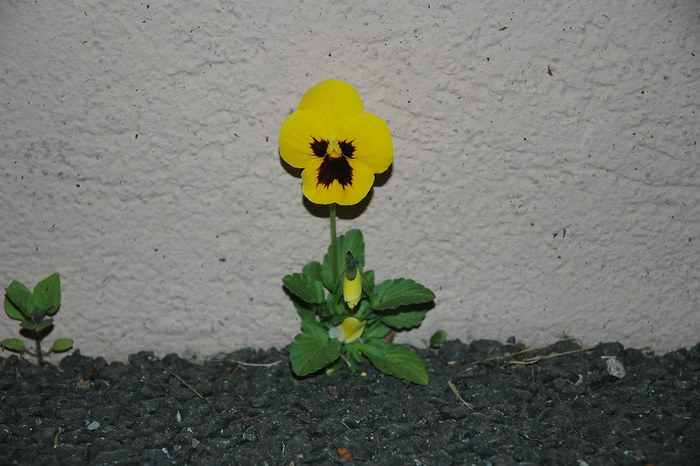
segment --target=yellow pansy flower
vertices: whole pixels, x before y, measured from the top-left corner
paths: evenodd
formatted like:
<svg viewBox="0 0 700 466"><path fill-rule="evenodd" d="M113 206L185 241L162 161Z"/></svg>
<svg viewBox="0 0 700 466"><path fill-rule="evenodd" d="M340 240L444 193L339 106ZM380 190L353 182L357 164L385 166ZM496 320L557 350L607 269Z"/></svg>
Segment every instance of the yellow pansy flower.
<svg viewBox="0 0 700 466"><path fill-rule="evenodd" d="M342 342L349 343L359 338L362 334L366 325L366 321L361 321L353 317L347 317L342 323L329 329L328 334L330 338L335 338Z"/></svg>
<svg viewBox="0 0 700 466"><path fill-rule="evenodd" d="M283 160L293 167L302 169L302 190L305 197L315 204L355 205L365 198L374 183L374 175L386 171L391 164L393 157L393 146L389 128L381 118L363 111L363 103L356 89L341 80L326 80L309 89L303 96L296 111L285 120L280 130L279 143L279 153Z"/></svg>

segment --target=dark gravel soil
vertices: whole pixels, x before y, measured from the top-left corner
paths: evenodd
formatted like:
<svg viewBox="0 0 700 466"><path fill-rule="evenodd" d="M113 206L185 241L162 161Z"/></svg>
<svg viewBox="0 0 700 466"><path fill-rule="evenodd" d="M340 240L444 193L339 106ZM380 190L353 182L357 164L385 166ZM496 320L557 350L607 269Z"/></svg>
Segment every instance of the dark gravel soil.
<svg viewBox="0 0 700 466"><path fill-rule="evenodd" d="M291 372L286 350L243 350L201 363L192 363L172 354L160 359L146 352L131 356L127 364L83 356L77 350L55 366L40 367L15 356L0 359L0 464L59 464L363 464L446 465L451 464L700 465L700 344L689 350L679 350L660 356L608 342L586 350L569 341L525 353L522 345L480 340L469 344L449 340L438 350L420 350L432 377L427 388L380 374L367 365L364 373L343 373L298 379ZM621 379L610 374L618 360L627 373Z"/></svg>

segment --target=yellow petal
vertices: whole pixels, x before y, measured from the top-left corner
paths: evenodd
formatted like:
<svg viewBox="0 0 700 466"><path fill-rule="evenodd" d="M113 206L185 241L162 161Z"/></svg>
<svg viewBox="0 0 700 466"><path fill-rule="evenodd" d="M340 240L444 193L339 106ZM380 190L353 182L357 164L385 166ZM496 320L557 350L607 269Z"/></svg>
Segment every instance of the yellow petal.
<svg viewBox="0 0 700 466"><path fill-rule="evenodd" d="M362 292L362 286L361 273L359 269L357 269L357 272L353 280L344 277L343 286L343 296L345 301L350 309L354 309L359 302L361 298Z"/></svg>
<svg viewBox="0 0 700 466"><path fill-rule="evenodd" d="M315 160L306 167L302 173L302 190L305 197L315 204L325 205L335 203L342 205L353 205L358 203L365 198L372 186L374 181L374 175L371 169L363 163L350 159L347 161L352 169L352 180L350 184L344 186L338 181L334 181L327 186L319 182L318 177L319 169L323 161L322 157Z"/></svg>
<svg viewBox="0 0 700 466"><path fill-rule="evenodd" d="M353 116L346 120L340 138L351 142L355 149L352 158L367 165L374 173L382 173L391 165L393 157L393 145L390 131L387 125L381 118L369 113L361 113Z"/></svg>
<svg viewBox="0 0 700 466"><path fill-rule="evenodd" d="M314 139L329 139L328 133L320 117L316 112L309 110L301 110L293 113L286 119L281 128L279 139L279 152L284 161L293 167L298 168L304 168L318 159L314 154L311 148L311 144Z"/></svg>
<svg viewBox="0 0 700 466"><path fill-rule="evenodd" d="M351 342L355 340L361 336L363 332L366 325L366 321L360 321L353 317L348 317L338 326L343 330L344 336L344 340L340 340L347 343Z"/></svg>
<svg viewBox="0 0 700 466"><path fill-rule="evenodd" d="M351 115L363 112L363 106L362 101L358 92L353 86L342 81L330 79L322 82L309 89L303 96L296 111L307 110L311 110L317 113L325 126L330 132L330 138L337 138L339 132L343 129L343 124Z"/></svg>

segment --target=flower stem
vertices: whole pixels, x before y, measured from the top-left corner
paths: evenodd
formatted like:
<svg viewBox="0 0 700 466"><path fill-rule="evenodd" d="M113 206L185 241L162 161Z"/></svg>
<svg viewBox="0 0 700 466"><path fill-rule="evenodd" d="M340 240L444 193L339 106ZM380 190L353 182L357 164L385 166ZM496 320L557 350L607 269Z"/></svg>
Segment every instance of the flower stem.
<svg viewBox="0 0 700 466"><path fill-rule="evenodd" d="M331 246L331 258L332 276L333 282L335 285L338 281L338 255L337 248L336 225L336 204L332 203L330 206L330 224Z"/></svg>
<svg viewBox="0 0 700 466"><path fill-rule="evenodd" d="M35 340L36 352L37 363L39 366L43 366L43 355L41 347L40 338L36 338Z"/></svg>

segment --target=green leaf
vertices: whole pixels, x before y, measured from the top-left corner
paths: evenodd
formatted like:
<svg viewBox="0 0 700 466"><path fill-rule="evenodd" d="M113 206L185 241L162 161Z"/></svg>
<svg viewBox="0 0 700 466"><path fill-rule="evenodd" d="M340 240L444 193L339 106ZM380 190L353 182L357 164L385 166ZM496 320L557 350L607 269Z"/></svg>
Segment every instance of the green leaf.
<svg viewBox="0 0 700 466"><path fill-rule="evenodd" d="M38 331L39 325L30 320L25 320L20 322L20 327L27 330L34 332Z"/></svg>
<svg viewBox="0 0 700 466"><path fill-rule="evenodd" d="M315 335L317 334L321 335L322 334L327 334L327 328L323 327L322 325L315 321L302 321L301 325L302 333L307 333Z"/></svg>
<svg viewBox="0 0 700 466"><path fill-rule="evenodd" d="M364 359L360 351L361 343L360 341L356 341L345 345L344 348L345 352L349 359L353 360L357 363L361 363Z"/></svg>
<svg viewBox="0 0 700 466"><path fill-rule="evenodd" d="M346 365L344 361L343 360L339 358L332 364L326 367L325 374L330 375L337 373Z"/></svg>
<svg viewBox="0 0 700 466"><path fill-rule="evenodd" d="M405 311L381 316L380 319L386 325L395 329L403 329L416 327L420 325L424 318L427 311Z"/></svg>
<svg viewBox="0 0 700 466"><path fill-rule="evenodd" d="M290 359L294 373L299 376L303 376L317 371L325 367L339 358L342 344L338 339L329 339L326 331L323 327L317 326L307 326L307 330L297 335L291 344L289 350Z"/></svg>
<svg viewBox="0 0 700 466"><path fill-rule="evenodd" d="M340 301L332 301L329 299L328 305L328 309L330 313L330 317L334 320L341 321L346 317L349 316L348 309L344 302Z"/></svg>
<svg viewBox="0 0 700 466"><path fill-rule="evenodd" d="M447 336L447 334L444 330L440 329L441 330L436 331L431 337L429 341L429 346L432 348L436 349L440 347L445 341Z"/></svg>
<svg viewBox="0 0 700 466"><path fill-rule="evenodd" d="M34 289L33 298L35 309L34 314L41 313L41 315L47 315L51 316L57 313L60 307L61 301L60 278L59 273L55 273L38 283Z"/></svg>
<svg viewBox="0 0 700 466"><path fill-rule="evenodd" d="M355 257L361 269L364 269L364 243L361 231L357 229L350 229L345 234L337 237L336 263L337 267L335 274L336 279L340 277L345 267L345 259L348 251L351 251ZM333 279L334 274L332 268L332 255L331 246L329 246L328 251L324 258L321 271L323 284L330 290L334 290L336 284Z"/></svg>
<svg viewBox="0 0 700 466"><path fill-rule="evenodd" d="M303 274L311 277L318 281L322 281L321 264L317 261L312 261L305 265L302 271Z"/></svg>
<svg viewBox="0 0 700 466"><path fill-rule="evenodd" d="M22 340L15 338L3 339L5 340L0 341L0 347L11 351L20 352L25 352L26 348L25 344Z"/></svg>
<svg viewBox="0 0 700 466"><path fill-rule="evenodd" d="M432 291L420 284L410 279L400 278L385 281L375 286L371 298L371 305L376 310L386 310L395 309L402 306L426 303L434 300L435 296Z"/></svg>
<svg viewBox="0 0 700 466"><path fill-rule="evenodd" d="M52 325L53 325L54 320L51 318L46 318L39 322L39 323L36 328L37 333L38 332L42 332L43 331Z"/></svg>
<svg viewBox="0 0 700 466"><path fill-rule="evenodd" d="M366 339L379 338L379 339L383 338L391 332L391 328L385 325L381 321L377 321L368 325L363 334L363 338Z"/></svg>
<svg viewBox="0 0 700 466"><path fill-rule="evenodd" d="M34 310L34 304L32 292L23 284L17 281L13 281L6 289L5 303L5 309L8 316L16 320L23 320L29 318ZM10 314L12 310L8 311L8 301L13 305L14 309L24 315L22 319L17 319Z"/></svg>
<svg viewBox="0 0 700 466"><path fill-rule="evenodd" d="M292 293L298 297L303 301L314 304L319 304L325 302L325 296L322 283L316 280L311 276L300 273L293 273L295 274L286 275L282 280L286 288Z"/></svg>
<svg viewBox="0 0 700 466"><path fill-rule="evenodd" d="M347 364L349 369L352 373L356 372L358 364L362 362L364 358L362 357L359 344L354 343L347 344L342 348L346 356L345 361L342 361Z"/></svg>
<svg viewBox="0 0 700 466"><path fill-rule="evenodd" d="M57 353L64 352L70 350L73 346L73 340L68 338L60 338L55 340L51 348L51 352Z"/></svg>
<svg viewBox="0 0 700 466"><path fill-rule="evenodd" d="M295 310L296 308L297 313L303 322L307 321L310 322L317 322L316 318L316 314L314 310L307 308L296 302L294 302Z"/></svg>
<svg viewBox="0 0 700 466"><path fill-rule="evenodd" d="M345 311L347 308L344 306L344 313L347 313L348 316L352 316L360 320L367 320L369 316L373 311L369 305L368 301L366 299L362 299L359 303L359 305L355 307L355 309L351 311Z"/></svg>
<svg viewBox="0 0 700 466"><path fill-rule="evenodd" d="M338 315L338 310L341 305L334 301L333 295L329 293L326 303L317 306L316 311L320 321L327 321Z"/></svg>
<svg viewBox="0 0 700 466"><path fill-rule="evenodd" d="M393 376L422 385L427 385L429 378L424 362L411 348L387 343L380 339L372 339L360 345L360 350L371 362L377 369L386 374Z"/></svg>
<svg viewBox="0 0 700 466"><path fill-rule="evenodd" d="M370 296L373 290L374 286L374 282L375 274L373 270L369 270L362 273L362 280L363 292L368 296Z"/></svg>
<svg viewBox="0 0 700 466"><path fill-rule="evenodd" d="M11 319L23 321L27 319L27 318L11 301L7 295L4 301L4 306L6 313Z"/></svg>

